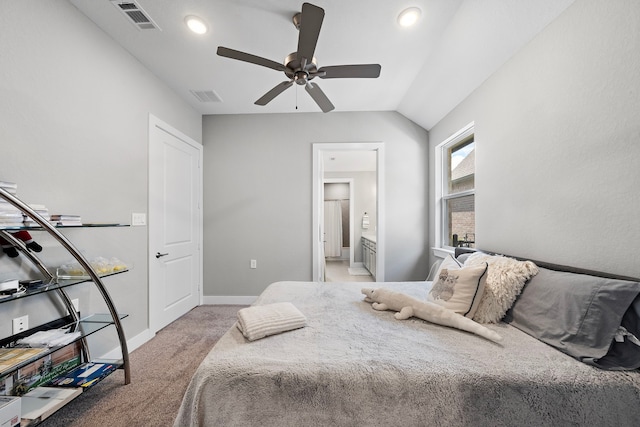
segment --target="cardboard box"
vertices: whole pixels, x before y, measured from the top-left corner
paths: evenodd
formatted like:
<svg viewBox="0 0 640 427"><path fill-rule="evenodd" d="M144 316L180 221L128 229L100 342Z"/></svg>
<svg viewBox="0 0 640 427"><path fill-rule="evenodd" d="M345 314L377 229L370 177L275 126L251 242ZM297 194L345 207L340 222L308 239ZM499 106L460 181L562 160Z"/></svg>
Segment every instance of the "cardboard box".
<svg viewBox="0 0 640 427"><path fill-rule="evenodd" d="M21 418L21 401L20 397L4 396L0 396L0 427L13 427L20 426Z"/></svg>

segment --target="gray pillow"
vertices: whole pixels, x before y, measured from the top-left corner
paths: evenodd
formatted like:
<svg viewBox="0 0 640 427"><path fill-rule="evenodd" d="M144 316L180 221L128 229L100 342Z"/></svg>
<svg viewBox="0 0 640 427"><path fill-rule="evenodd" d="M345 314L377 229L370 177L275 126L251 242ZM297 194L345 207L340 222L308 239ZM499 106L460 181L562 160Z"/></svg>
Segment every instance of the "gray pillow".
<svg viewBox="0 0 640 427"><path fill-rule="evenodd" d="M474 253L470 252L466 252L468 253L463 253L457 256L456 259L462 264L464 264L467 259Z"/></svg>
<svg viewBox="0 0 640 427"><path fill-rule="evenodd" d="M625 313L622 320L622 334L617 334L613 341L608 353L603 357L597 360L587 361L603 369L612 370L630 370L640 368L640 347L639 343L640 333L640 294ZM631 338L627 333L632 334Z"/></svg>
<svg viewBox="0 0 640 427"><path fill-rule="evenodd" d="M631 316L638 314L631 306L634 300L640 293L640 283L631 281L608 279L582 274L563 272L540 268L539 273L526 284L521 294L505 317L504 321L534 337L583 362L595 365L605 369L636 369L640 363L640 351L635 351L635 343L630 346L636 354L629 357L628 351L618 355L608 355L625 314L629 310ZM600 359L607 360L601 365L597 364Z"/></svg>

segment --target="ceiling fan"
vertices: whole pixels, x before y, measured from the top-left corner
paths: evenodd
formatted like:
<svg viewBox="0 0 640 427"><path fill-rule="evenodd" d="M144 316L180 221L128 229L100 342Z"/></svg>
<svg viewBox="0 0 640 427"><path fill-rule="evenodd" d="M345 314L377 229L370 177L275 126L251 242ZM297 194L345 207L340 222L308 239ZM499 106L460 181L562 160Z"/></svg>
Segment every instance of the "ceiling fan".
<svg viewBox="0 0 640 427"><path fill-rule="evenodd" d="M311 82L316 76L323 79L338 78L378 78L382 67L378 64L341 65L318 68L314 53L324 17L324 9L309 3L303 3L302 11L294 15L293 22L299 31L298 50L286 57L283 64L254 55L220 46L216 49L218 55L270 68L284 72L289 79L277 85L255 102L256 105L264 106L295 83L299 85L304 85L306 90L324 113L329 112L335 108L328 98L318 85Z"/></svg>

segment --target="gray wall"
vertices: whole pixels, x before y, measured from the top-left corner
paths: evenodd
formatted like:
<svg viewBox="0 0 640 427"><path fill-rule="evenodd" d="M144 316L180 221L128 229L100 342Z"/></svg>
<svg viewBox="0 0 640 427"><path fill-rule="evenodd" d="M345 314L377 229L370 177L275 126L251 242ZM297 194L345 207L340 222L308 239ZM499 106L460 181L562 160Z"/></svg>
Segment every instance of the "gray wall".
<svg viewBox="0 0 640 427"><path fill-rule="evenodd" d="M386 280L424 279L428 273L427 256L427 132L396 112L354 113L310 113L207 116L203 118L204 170L204 296L257 296L272 282L283 280L312 280L312 142L385 142L386 167ZM250 269L250 259L257 259L257 269Z"/></svg>
<svg viewBox="0 0 640 427"><path fill-rule="evenodd" d="M480 248L569 265L640 277L640 265L634 256L640 248L640 198L638 188L640 181L640 33L640 3L634 0L599 1L584 0L576 2L430 131L430 153L434 153L434 147L469 122L475 121L477 147L476 174L477 241ZM429 178L433 195L433 173ZM430 198L430 212L435 208Z"/></svg>
<svg viewBox="0 0 640 427"><path fill-rule="evenodd" d="M121 47L116 44L66 0L26 0L17 2L3 1L0 6L0 179L18 183L18 196L29 203L46 204L52 213L80 214L86 222L110 222L129 223L131 212L147 212L147 166L148 114L153 114L197 140L201 141L201 115L194 111ZM128 227L124 228L67 230L65 234L88 256L116 256L134 266L131 272L106 279L106 284L119 310L130 315L124 322L127 338L131 338L147 328L147 227ZM28 298L15 303L0 305L0 336L11 334L9 318L28 313L32 327L45 319L44 301ZM52 267L71 258L42 232L33 232L34 237L44 246L43 259ZM7 278L28 270L22 258L11 260L0 253L0 278ZM81 293L81 311L105 310L96 303L100 299L95 290L80 287L69 292Z"/></svg>

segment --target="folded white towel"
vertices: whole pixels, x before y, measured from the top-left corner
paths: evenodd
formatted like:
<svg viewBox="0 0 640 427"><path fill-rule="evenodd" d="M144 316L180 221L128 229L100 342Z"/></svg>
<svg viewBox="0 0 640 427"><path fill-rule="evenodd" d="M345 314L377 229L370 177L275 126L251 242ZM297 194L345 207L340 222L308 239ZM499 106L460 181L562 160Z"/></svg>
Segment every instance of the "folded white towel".
<svg viewBox="0 0 640 427"><path fill-rule="evenodd" d="M306 326L306 318L291 302L283 302L263 305L247 307L239 310L237 314L238 320L237 327L250 342L271 335L300 328Z"/></svg>

